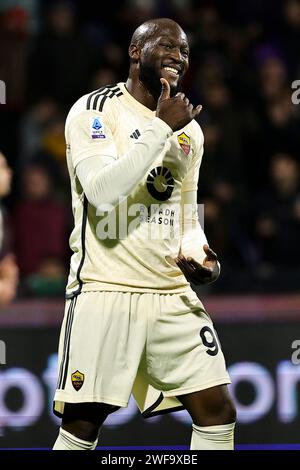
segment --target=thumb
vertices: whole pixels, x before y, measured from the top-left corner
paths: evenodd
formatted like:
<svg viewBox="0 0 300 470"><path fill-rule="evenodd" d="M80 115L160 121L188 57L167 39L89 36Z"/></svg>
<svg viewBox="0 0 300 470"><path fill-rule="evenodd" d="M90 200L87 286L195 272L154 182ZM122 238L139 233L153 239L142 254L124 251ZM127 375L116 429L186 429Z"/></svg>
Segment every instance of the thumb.
<svg viewBox="0 0 300 470"><path fill-rule="evenodd" d="M216 253L206 244L204 246L203 244L203 249L207 256L207 260L217 260L217 258L218 258Z"/></svg>
<svg viewBox="0 0 300 470"><path fill-rule="evenodd" d="M170 86L167 80L163 78L160 78L160 81L162 85L161 94L159 98L159 101L162 101L170 98Z"/></svg>

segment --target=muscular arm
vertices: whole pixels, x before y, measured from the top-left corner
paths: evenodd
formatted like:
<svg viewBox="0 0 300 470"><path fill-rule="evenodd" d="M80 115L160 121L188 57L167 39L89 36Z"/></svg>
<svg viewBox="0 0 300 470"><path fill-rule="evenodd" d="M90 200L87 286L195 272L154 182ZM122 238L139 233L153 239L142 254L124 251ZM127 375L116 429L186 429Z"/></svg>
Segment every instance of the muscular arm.
<svg viewBox="0 0 300 470"><path fill-rule="evenodd" d="M150 126L144 132L138 141L137 140L126 154L115 158L111 156L102 155L92 156L79 162L76 167L76 173L81 185L88 200L96 208L101 204L108 204L114 206L118 203L119 196L126 196L130 194L134 188L141 180L153 162L163 149L167 138L172 134L172 130L165 122L158 118L154 118Z"/></svg>

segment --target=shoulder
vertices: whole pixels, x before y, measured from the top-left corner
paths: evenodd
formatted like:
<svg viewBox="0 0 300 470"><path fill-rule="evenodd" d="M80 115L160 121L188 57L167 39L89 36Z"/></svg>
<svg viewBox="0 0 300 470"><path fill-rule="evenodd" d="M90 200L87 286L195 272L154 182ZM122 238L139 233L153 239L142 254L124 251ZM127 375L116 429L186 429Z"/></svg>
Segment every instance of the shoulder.
<svg viewBox="0 0 300 470"><path fill-rule="evenodd" d="M204 137L203 132L200 125L199 124L194 118L188 125L190 133L193 138L197 143L199 146L203 145L204 141Z"/></svg>
<svg viewBox="0 0 300 470"><path fill-rule="evenodd" d="M203 154L204 138L203 132L200 126L197 121L193 119L188 125L184 127L183 131L186 135L190 141L193 149L193 153L196 155Z"/></svg>
<svg viewBox="0 0 300 470"><path fill-rule="evenodd" d="M104 86L96 90L84 95L76 101L69 111L66 122L66 126L75 118L83 117L90 114L112 114L114 109L117 104L118 99L123 93L120 88L118 84Z"/></svg>
<svg viewBox="0 0 300 470"><path fill-rule="evenodd" d="M107 107L112 107L118 100L116 99L123 95L123 93L118 83L112 85L108 85L101 88L85 96L86 102L86 110L98 111L102 112Z"/></svg>

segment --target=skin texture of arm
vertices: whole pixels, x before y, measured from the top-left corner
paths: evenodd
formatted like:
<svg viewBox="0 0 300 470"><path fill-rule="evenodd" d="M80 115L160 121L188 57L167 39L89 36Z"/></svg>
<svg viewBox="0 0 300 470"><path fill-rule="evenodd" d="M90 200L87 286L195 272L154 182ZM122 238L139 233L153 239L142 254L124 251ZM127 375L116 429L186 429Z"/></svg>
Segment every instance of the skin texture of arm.
<svg viewBox="0 0 300 470"><path fill-rule="evenodd" d="M124 155L116 159L105 155L93 156L85 159L77 164L76 169L76 173L85 194L90 204L97 208L101 205L111 206L112 208L117 205L120 197L128 196L145 175L151 165L163 149L167 139L172 133L171 128L164 122L160 119L156 117L137 142L135 142L128 152Z"/></svg>

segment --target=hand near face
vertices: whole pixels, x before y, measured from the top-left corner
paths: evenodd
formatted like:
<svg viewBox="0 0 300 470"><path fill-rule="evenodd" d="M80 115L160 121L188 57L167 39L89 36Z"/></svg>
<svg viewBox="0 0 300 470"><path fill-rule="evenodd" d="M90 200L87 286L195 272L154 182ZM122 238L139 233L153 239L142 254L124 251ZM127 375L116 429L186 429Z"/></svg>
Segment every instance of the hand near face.
<svg viewBox="0 0 300 470"><path fill-rule="evenodd" d="M167 80L163 78L160 79L162 87L161 94L157 103L156 116L166 122L172 129L174 131L181 129L194 119L200 112L202 108L201 104L194 108L186 96L182 93L177 93L174 97L170 98L170 86Z"/></svg>

